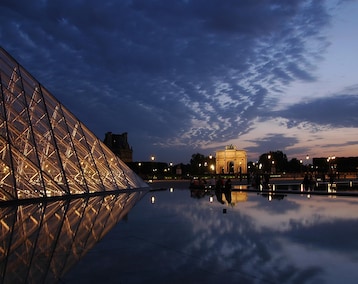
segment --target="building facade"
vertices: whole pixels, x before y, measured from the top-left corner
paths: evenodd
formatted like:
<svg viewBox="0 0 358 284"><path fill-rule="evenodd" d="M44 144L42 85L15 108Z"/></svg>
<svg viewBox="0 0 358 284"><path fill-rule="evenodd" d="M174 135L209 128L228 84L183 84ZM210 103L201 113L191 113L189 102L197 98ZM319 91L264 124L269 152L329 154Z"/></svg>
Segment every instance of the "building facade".
<svg viewBox="0 0 358 284"><path fill-rule="evenodd" d="M119 157L122 161L126 163L134 161L133 160L133 151L132 147L129 146L128 140L128 136L127 132L125 132L121 134L114 134L111 132L107 132L105 135L104 144L106 144L112 151L115 155Z"/></svg>
<svg viewBox="0 0 358 284"><path fill-rule="evenodd" d="M245 150L237 150L235 146L231 145L226 146L225 150L220 150L216 151L216 174L247 174L247 155Z"/></svg>

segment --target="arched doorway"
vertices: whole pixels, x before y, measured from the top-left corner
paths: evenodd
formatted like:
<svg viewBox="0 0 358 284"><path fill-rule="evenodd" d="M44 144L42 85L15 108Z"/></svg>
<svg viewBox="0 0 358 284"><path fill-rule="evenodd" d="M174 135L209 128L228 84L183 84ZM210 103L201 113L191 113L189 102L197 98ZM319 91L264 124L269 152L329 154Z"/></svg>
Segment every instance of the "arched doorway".
<svg viewBox="0 0 358 284"><path fill-rule="evenodd" d="M232 161L231 160L228 164L228 173L230 174L234 174L235 170L234 166L235 166L234 162Z"/></svg>

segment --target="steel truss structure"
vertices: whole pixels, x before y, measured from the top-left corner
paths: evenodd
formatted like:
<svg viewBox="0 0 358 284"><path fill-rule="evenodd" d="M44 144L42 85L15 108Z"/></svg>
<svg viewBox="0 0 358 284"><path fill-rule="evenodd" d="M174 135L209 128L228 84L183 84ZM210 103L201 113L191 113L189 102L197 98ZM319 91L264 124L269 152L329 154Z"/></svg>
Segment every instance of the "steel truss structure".
<svg viewBox="0 0 358 284"><path fill-rule="evenodd" d="M27 71L1 47L0 49L0 201L66 196L126 189L143 188L149 186L130 169L85 126Z"/></svg>

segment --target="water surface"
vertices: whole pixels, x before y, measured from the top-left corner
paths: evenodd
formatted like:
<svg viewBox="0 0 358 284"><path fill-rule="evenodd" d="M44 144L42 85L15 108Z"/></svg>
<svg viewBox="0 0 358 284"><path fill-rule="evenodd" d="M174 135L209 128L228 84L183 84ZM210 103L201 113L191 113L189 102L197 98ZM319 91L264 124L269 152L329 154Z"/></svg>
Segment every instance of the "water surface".
<svg viewBox="0 0 358 284"><path fill-rule="evenodd" d="M358 199L353 197L320 196L303 194L293 194L270 196L254 193L232 192L232 204L228 204L223 196L224 204L219 203L214 194L211 203L211 194L201 195L180 187L149 193L129 212L128 216L112 229L70 272L63 280L63 283L141 283L357 283L358 273L357 267L358 261L358 222L357 213Z"/></svg>

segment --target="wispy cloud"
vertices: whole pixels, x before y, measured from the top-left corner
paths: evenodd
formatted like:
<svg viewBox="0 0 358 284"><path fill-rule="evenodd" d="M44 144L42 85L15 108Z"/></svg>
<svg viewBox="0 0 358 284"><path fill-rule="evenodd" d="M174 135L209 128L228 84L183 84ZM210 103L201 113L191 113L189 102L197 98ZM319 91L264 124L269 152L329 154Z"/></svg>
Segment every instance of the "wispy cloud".
<svg viewBox="0 0 358 284"><path fill-rule="evenodd" d="M35 4L24 1L2 1L1 8L0 40L11 54L100 137L107 131L128 132L130 141L139 157L143 157L152 151L165 151L165 147L177 148L188 153L194 149L227 142L251 131L255 119L277 116L287 119L287 127L296 127L302 121L335 126L358 126L353 107L357 101L356 94L344 94L334 97L301 101L282 110L274 112L282 98L291 94L285 93L289 85L295 82L313 83L318 80L315 70L329 45L329 39L326 32L330 26L332 18L327 1L295 1L271 0L267 2L203 0L193 1L106 1L99 3L91 1L42 1ZM337 110L329 113L331 106Z"/></svg>

